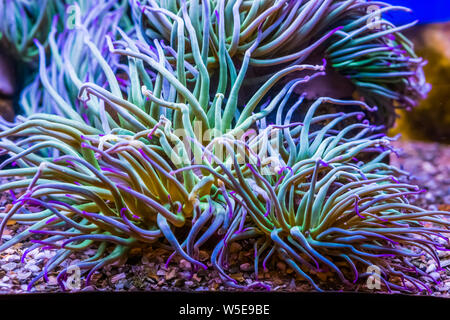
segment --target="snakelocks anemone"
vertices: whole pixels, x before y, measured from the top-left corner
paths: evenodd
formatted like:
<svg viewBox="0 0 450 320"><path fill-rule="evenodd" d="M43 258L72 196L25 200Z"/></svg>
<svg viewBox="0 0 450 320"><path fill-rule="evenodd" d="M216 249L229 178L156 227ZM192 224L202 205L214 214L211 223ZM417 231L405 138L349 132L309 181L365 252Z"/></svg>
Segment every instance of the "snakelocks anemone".
<svg viewBox="0 0 450 320"><path fill-rule="evenodd" d="M266 269L271 259L281 259L319 291L318 273L329 272L350 288L371 275L370 268L377 267L385 290L418 291L431 290L417 275L428 276L409 261L412 256L429 255L439 264L438 250L446 249L436 238L446 238L449 212L427 211L410 204L407 197L424 191L401 180L407 173L384 162L393 151L390 138L379 132L385 127L370 124L365 115L381 113L391 121L394 106L411 106L426 90L420 58L416 58L408 40L399 33L403 28L380 19L378 30L370 27L367 1L162 1L130 1L128 5L115 5L117 1L102 0L81 11L75 26L59 31L56 17L50 27L47 52L41 40L33 40L39 53L39 75L23 92L21 103L24 113L13 123L0 121L0 151L10 157L1 164L0 176L17 178L0 186L0 191L26 189L8 212L1 213L0 235L11 220L28 225L26 230L0 245L0 252L29 238L32 244L22 256L37 248L56 249L56 255L46 263L45 269L29 283L29 289L52 270L59 270L58 281L64 290L68 267L59 266L74 252L95 248L96 254L77 263L87 281L103 266L124 259L133 247L163 245L193 264L193 268L208 268L199 258L199 250L208 241L215 243L210 261L226 284L240 288L268 287L258 280L258 270ZM349 78L358 90L358 99L348 100L322 96L306 104L308 83L327 76L331 68ZM239 283L227 273L230 243L255 238L253 283ZM370 2L379 5L382 11L405 8ZM322 112L325 105L333 105L340 112ZM39 211L27 212L26 203L38 207Z"/></svg>
<svg viewBox="0 0 450 320"><path fill-rule="evenodd" d="M246 76L246 83L259 85L281 69L308 61L321 61L324 57L328 61L329 71L335 70L344 77L349 79L366 102L379 107L379 117L391 127L395 119L394 106L410 108L416 105L418 99L424 98L430 88L425 79L422 68L425 62L414 53L411 42L402 35L401 31L410 27L418 22L397 27L381 17L382 13L395 10L410 11L410 9L399 6L391 6L382 2L354 0L340 1L333 0L303 1L224 1L210 2L190 1L188 12L181 14L182 1L142 1L132 0L132 5L134 22L138 25L137 34L138 39L151 44L154 39L164 39L174 47L176 40L173 30L177 22L168 16L168 12L181 18L189 15L195 36L189 40L198 42L205 65L212 69L229 63L243 60L248 49L258 41L259 43L252 53L249 63L250 68L255 68L254 73ZM195 60L192 47L184 57L189 62ZM224 68L220 68L222 78L227 76ZM207 52L205 44L209 42Z"/></svg>
<svg viewBox="0 0 450 320"><path fill-rule="evenodd" d="M11 56L21 61L30 62L38 53L37 48L33 46L33 39L37 38L44 42L47 38L51 22L53 16L64 11L63 3L56 1L46 0L38 2L37 1L20 0L16 1L2 1L0 4L0 43L2 50L8 51Z"/></svg>

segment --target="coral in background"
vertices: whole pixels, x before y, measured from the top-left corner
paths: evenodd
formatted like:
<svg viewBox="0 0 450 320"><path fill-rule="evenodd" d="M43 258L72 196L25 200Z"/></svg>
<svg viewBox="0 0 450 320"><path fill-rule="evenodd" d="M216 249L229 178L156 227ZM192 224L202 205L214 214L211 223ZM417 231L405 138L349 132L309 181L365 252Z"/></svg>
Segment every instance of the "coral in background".
<svg viewBox="0 0 450 320"><path fill-rule="evenodd" d="M414 33L413 38L419 53L429 62L424 68L428 80L433 87L433 89L426 100L420 102L420 104L409 112L400 112L399 120L396 126L393 130L394 134L400 132L406 136L413 139L430 140L448 143L450 142L450 56L450 23L444 23L417 27L410 33Z"/></svg>
<svg viewBox="0 0 450 320"><path fill-rule="evenodd" d="M258 270L276 255L319 290L316 273L328 270L350 287L369 274L366 267L377 265L386 290L422 291L430 289L414 275L424 274L408 261L408 257L426 254L440 262L435 250L445 249L434 239L446 231L449 223L440 218L450 213L440 211L427 211L409 204L407 196L420 192L417 187L398 182L397 177L407 173L382 162L392 151L389 138L379 132L382 127L369 124L363 112L344 112L355 105L369 113L381 112L391 104L370 104L391 89L399 95L388 99L411 104L425 86L420 72L421 62L392 47L399 45L410 51L408 43L391 24L382 21L382 31L375 31L359 25L368 19L365 1L280 1L268 3L231 1L225 2L170 1L162 8L131 1L129 5L136 29L123 16L124 7L112 5L117 2L104 0L94 4L80 18L75 28L58 31L55 18L48 39L50 58L48 64L44 46L36 39L40 62L39 77L24 91L21 102L26 114L12 123L1 120L0 151L11 156L1 164L0 177L24 177L1 186L0 191L27 188L8 212L1 214L0 235L10 220L30 225L25 231L0 246L0 251L29 238L33 244L23 255L36 248L53 248L58 252L29 286L57 267L74 251L96 248L96 255L77 263L88 281L95 271L126 256L131 248L144 245L167 246L198 268L207 268L198 258L198 250L208 239L217 240L210 260L228 285L244 288L265 285L257 281ZM321 97L312 103L299 121L293 119L299 109L305 108L303 85L327 73L326 62L361 86L352 70L373 67L375 74L357 73L371 86L361 100L343 100ZM255 282L249 285L238 283L227 275L227 249L233 241L255 238ZM327 60L317 64L307 62L311 50L319 50L319 44L327 45ZM325 104L335 105L339 112L319 114L318 109ZM33 213L23 213L22 208L27 202L42 209ZM390 58L407 60L402 65L385 69ZM259 84L250 92L243 88L245 82ZM63 289L66 268L59 273L58 279ZM433 222L441 227L424 227L423 222ZM312 30L317 40L303 33ZM346 32L361 36L350 40ZM366 51L353 53L367 44ZM355 123L340 128L347 120ZM365 58L376 61L367 66ZM372 160L362 161L368 153Z"/></svg>

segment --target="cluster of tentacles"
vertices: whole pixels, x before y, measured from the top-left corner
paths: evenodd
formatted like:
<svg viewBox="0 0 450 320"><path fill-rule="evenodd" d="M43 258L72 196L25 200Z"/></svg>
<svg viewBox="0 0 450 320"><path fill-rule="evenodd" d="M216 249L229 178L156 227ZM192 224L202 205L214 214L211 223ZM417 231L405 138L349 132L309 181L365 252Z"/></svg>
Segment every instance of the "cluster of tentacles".
<svg viewBox="0 0 450 320"><path fill-rule="evenodd" d="M439 266L438 250L446 250L438 239L443 239L450 223L443 219L449 212L431 212L409 204L408 197L423 191L400 180L407 173L385 163L384 159L392 153L391 139L380 133L381 128L364 120L366 113L378 112L395 101L410 104L423 89L420 64L396 27L383 20L380 31L365 27L367 2L359 0L341 1L316 0L304 1L130 1L128 6L105 0L84 7L75 27L58 31L58 18L54 16L45 45L35 40L40 59L38 75L23 92L21 103L25 116L17 116L15 123L0 121L0 152L10 157L1 164L0 176L17 178L0 186L0 191L26 189L9 211L1 214L0 235L11 220L28 225L26 230L0 245L0 252L29 238L32 244L22 255L39 248L50 248L57 251L29 286L59 267L73 252L95 247L97 254L77 263L89 283L92 274L104 266L123 259L134 246L163 245L190 262L194 268L208 268L198 258L200 248L208 241L216 241L210 260L226 284L237 287L268 286L258 280L258 269L266 269L270 260L280 258L319 291L317 273L330 271L344 284L351 286L372 275L367 267L377 266L385 290L419 291L431 289L419 277L428 275L410 262L411 257L430 254ZM348 101L324 97L312 102L297 122L299 110L306 108L302 86L327 73L326 61L331 61L334 68L353 79L365 99ZM239 283L227 274L230 243L254 238L254 283ZM312 53L321 54L325 60L319 64L307 63ZM337 113L318 112L327 103L342 111ZM59 271L58 280L63 288L68 266ZM386 103L375 107L371 102L382 100ZM397 50L397 45L406 46L406 52ZM365 111L349 111L354 105ZM436 227L425 227L424 222L434 223ZM40 209L28 212L29 205ZM254 83L253 90L243 86Z"/></svg>

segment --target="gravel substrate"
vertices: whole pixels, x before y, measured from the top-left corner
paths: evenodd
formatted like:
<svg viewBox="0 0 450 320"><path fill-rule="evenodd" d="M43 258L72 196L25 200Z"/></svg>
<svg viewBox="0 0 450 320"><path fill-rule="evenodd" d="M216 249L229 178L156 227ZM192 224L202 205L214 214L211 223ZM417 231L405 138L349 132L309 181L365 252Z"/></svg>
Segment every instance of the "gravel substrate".
<svg viewBox="0 0 450 320"><path fill-rule="evenodd" d="M131 254L128 260L120 264L108 266L95 273L89 286L81 283L81 291L129 291L142 290L165 291L210 291L237 290L225 286L212 266L208 263L208 270L193 271L189 262L174 257L169 265L165 265L170 252L162 248L136 248ZM433 210L450 210L450 146L431 143L402 141L394 143L396 147L403 149L399 157L392 157L392 163L412 173L411 182L427 189L429 192L420 194L414 201L418 205ZM29 242L15 244L16 245L0 254L0 293L26 293L29 281L42 270L44 264L55 253L50 250L29 252L23 264L20 260L23 252L29 246ZM294 271L281 261L273 260L268 266L269 272L260 271L258 280L271 287L272 291L313 291L310 285L295 275ZM255 281L252 265L253 253L251 240L241 244L235 243L230 247L231 254L229 274L241 283L251 283ZM430 279L425 279L434 291L433 295L450 297L450 252L439 252L442 262L440 271L433 262L424 258L411 261L417 266L439 281L438 285L430 283ZM56 292L60 291L56 278L57 273L50 272L47 282L39 280L30 292ZM347 289L337 285L331 274L318 274L324 289L338 291ZM9 210L12 197L18 196L3 192L0 197L0 213ZM91 250L81 253L73 254L64 262L63 266L69 265L76 261L93 255L96 251ZM25 227L13 224L7 227L2 242L9 239ZM207 262L211 251L200 251L200 260ZM362 284L356 291L371 291ZM266 290L261 287L251 290Z"/></svg>

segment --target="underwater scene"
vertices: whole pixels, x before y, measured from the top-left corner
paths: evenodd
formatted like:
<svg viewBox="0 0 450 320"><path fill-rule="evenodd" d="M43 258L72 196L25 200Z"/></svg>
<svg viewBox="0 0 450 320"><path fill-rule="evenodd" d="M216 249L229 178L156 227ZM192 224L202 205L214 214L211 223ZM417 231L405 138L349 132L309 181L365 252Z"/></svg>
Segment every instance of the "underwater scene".
<svg viewBox="0 0 450 320"><path fill-rule="evenodd" d="M450 298L450 7L449 1L275 0L0 0L0 296L35 293L126 292L326 292L412 295Z"/></svg>

